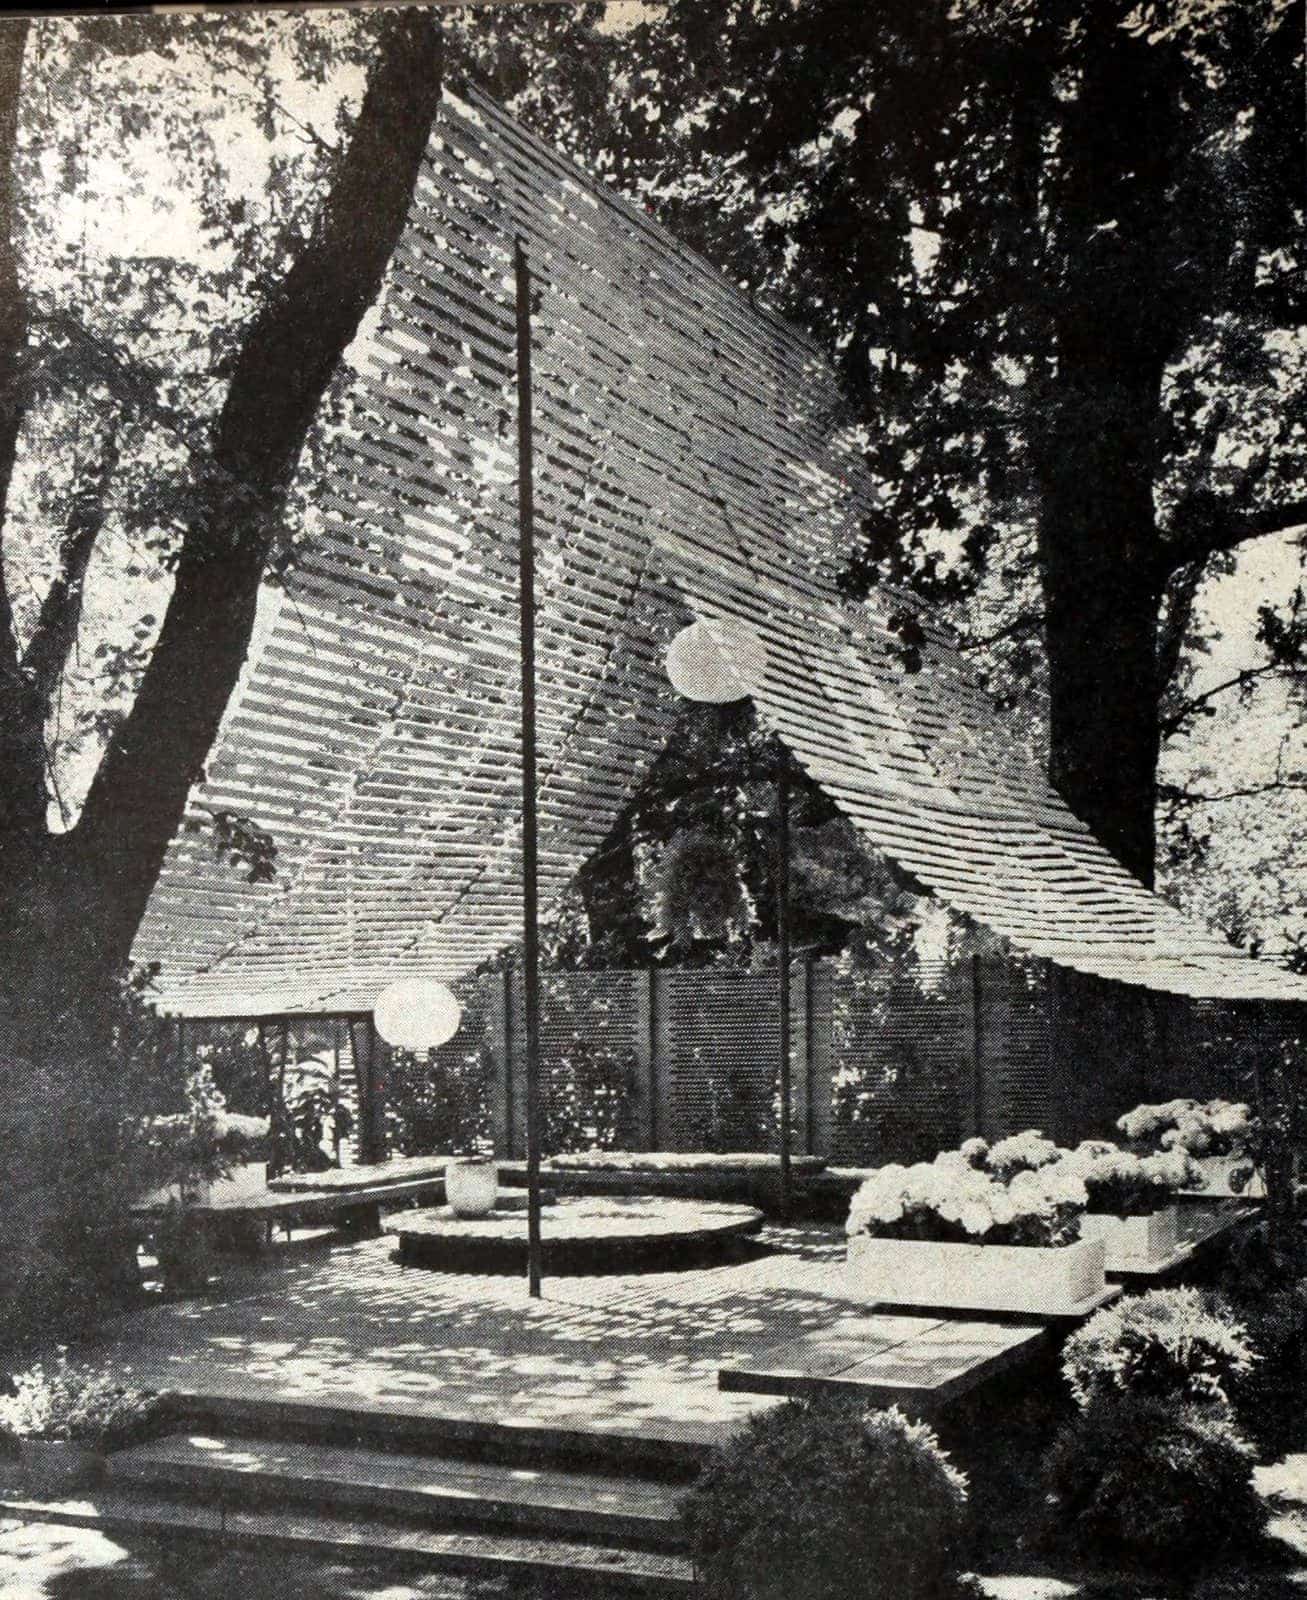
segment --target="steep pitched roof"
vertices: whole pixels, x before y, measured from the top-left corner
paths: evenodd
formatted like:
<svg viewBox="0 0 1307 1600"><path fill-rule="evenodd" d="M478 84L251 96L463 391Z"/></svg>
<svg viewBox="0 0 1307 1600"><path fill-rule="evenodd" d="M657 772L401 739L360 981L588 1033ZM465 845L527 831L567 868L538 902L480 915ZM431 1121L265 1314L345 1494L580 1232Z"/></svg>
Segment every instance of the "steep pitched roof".
<svg viewBox="0 0 1307 1600"><path fill-rule="evenodd" d="M803 336L754 308L714 270L652 222L524 132L482 94L446 95L324 482L314 492L319 522L283 590L265 593L251 656L190 811L251 816L278 841L277 882L248 885L187 827L174 840L136 943L137 960L160 962L160 1005L191 1016L368 1010L378 990L402 972L457 977L515 938L520 930L513 241L523 238L539 289L534 338L537 491L540 886L546 903L567 885L670 734L678 709L661 664L667 641L689 615L747 620L764 643L764 660L747 662L757 707L869 840L952 904L1029 951L1085 972L1185 994L1237 998L1307 998L1307 983L1246 957L1187 921L1123 872L1018 752L939 628L931 628L922 672L905 673L888 650L883 601L850 607L835 594L833 567L871 501L831 372Z"/></svg>

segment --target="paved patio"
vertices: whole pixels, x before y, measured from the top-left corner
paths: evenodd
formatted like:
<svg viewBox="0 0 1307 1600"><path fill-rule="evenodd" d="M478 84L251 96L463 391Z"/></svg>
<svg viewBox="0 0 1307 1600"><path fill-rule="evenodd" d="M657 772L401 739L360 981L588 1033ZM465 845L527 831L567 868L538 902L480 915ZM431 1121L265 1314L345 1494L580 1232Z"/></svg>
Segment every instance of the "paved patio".
<svg viewBox="0 0 1307 1600"><path fill-rule="evenodd" d="M740 1247L732 1260L693 1270L546 1278L542 1300L532 1301L522 1278L403 1269L392 1258L393 1236L340 1246L297 1262L274 1262L249 1271L208 1298L149 1308L121 1317L78 1355L111 1360L147 1384L203 1394L315 1402L704 1442L774 1399L718 1390L717 1368L868 1310L843 1292L844 1237L832 1228L770 1226L756 1248Z"/></svg>

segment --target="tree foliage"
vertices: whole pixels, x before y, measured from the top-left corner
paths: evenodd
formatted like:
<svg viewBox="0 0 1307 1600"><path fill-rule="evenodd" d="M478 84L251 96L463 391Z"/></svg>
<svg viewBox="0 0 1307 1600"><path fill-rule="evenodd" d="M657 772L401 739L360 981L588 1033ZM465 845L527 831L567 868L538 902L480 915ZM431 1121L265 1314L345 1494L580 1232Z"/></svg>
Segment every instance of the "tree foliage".
<svg viewBox="0 0 1307 1600"><path fill-rule="evenodd" d="M833 355L866 432L866 459L884 494L846 568L853 592L885 578L914 584L970 631L978 662L1003 692L1032 678L1048 695L1050 772L1072 804L1131 869L1151 878L1156 770L1161 740L1188 737L1209 689L1192 665L1205 648L1204 584L1244 543L1304 523L1301 29L1287 0L1084 4L1084 0L896 3L677 0L620 40L605 120L593 118L592 159L759 297L805 324ZM1298 669L1302 651L1293 629L1265 625L1265 677Z"/></svg>

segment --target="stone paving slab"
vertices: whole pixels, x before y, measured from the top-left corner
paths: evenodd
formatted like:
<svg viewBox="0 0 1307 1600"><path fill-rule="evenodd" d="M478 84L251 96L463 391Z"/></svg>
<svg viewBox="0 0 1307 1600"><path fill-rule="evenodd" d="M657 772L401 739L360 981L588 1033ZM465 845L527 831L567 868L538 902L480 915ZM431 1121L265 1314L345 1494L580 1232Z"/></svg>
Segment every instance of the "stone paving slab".
<svg viewBox="0 0 1307 1600"><path fill-rule="evenodd" d="M197 1392L457 1416L702 1444L732 1430L753 1411L772 1402L765 1397L723 1393L716 1384L719 1367L868 1307L849 1299L844 1287L842 1234L833 1229L767 1227L759 1249L720 1265L688 1270L545 1279L543 1297L533 1301L522 1278L401 1269L386 1238L343 1245L305 1262L276 1263L247 1274L228 1291L119 1317L84 1354L129 1368L139 1382Z"/></svg>

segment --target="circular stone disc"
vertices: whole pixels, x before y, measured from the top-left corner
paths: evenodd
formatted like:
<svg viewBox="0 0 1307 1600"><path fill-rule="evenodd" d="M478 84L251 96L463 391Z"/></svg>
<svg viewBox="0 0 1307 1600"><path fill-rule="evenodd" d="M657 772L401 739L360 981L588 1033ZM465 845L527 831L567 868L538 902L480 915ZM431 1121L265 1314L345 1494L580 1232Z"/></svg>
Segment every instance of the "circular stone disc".
<svg viewBox="0 0 1307 1600"><path fill-rule="evenodd" d="M633 1264L648 1265L665 1258L670 1266L694 1256L696 1265L717 1246L760 1231L763 1213L744 1205L646 1196L628 1197L587 1196L564 1198L542 1210L541 1223L543 1264L558 1272L614 1271ZM521 1209L473 1219L455 1217L447 1206L401 1213L387 1219L387 1229L398 1236L400 1262L443 1270L493 1272L524 1268L527 1254L526 1215Z"/></svg>

